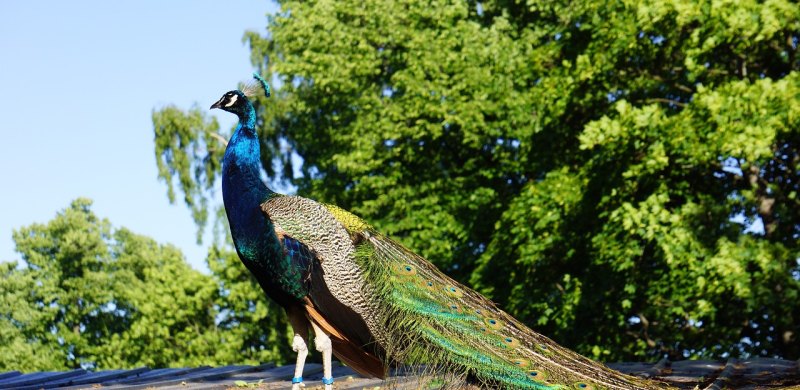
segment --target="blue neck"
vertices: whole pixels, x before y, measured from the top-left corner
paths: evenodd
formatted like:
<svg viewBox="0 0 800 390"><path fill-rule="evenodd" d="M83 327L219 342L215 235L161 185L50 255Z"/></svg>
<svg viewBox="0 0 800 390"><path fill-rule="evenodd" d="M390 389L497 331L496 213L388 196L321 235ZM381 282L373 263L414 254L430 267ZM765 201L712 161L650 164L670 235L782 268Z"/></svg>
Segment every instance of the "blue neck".
<svg viewBox="0 0 800 390"><path fill-rule="evenodd" d="M222 183L223 199L235 247L242 261L260 283L265 292L284 307L306 296L308 292L304 278L303 268L295 264L291 256L287 256L275 231L275 226L268 216L262 211L261 204L277 195L261 181L260 145L255 129L256 118L254 109L249 100L241 94L244 104L235 111L239 118L239 123L226 149L223 161Z"/></svg>
<svg viewBox="0 0 800 390"><path fill-rule="evenodd" d="M272 222L261 213L260 204L276 194L261 181L260 145L255 129L256 116L254 108L249 101L245 101L245 106L242 113L238 113L239 123L226 149L223 161L222 188L224 203L235 245L241 255L251 261L258 261L258 259L268 259L276 255L279 245Z"/></svg>

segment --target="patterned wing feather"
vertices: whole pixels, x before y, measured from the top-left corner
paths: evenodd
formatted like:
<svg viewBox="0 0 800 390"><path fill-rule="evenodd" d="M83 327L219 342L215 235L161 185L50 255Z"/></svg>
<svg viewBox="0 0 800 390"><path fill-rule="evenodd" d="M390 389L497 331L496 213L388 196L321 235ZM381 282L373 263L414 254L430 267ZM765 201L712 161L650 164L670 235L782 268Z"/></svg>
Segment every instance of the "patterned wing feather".
<svg viewBox="0 0 800 390"><path fill-rule="evenodd" d="M310 275L310 285L308 291L308 297L319 313L335 327L345 332L349 339L373 355L382 356L381 341L383 326L375 315L377 302L369 285L364 281L363 273L353 261L355 248L348 230L321 204L311 200L294 196L283 196L270 199L262 204L262 209L274 224L277 231L281 231L307 248L313 254L315 259Z"/></svg>
<svg viewBox="0 0 800 390"><path fill-rule="evenodd" d="M320 313L318 306L330 308L335 305L341 305L326 291L319 291L319 289L311 289L313 284L319 285L325 283L320 281L319 272L314 272L320 269L320 260L313 249L301 241L289 235L281 228L276 226L276 232L281 242L286 260L303 270L303 282L307 291L310 291L310 298L306 299L303 306L309 320L315 323L330 336L334 349L334 353L338 358L363 375L384 378L386 374L386 368L382 361L374 355L374 349L363 348L364 342L354 339L345 332L338 328L336 322L343 323L335 317L325 316ZM348 321L352 321L356 317L346 308L340 307L337 313L345 313ZM357 329L364 324L345 323L352 329ZM317 283L311 282L317 278Z"/></svg>

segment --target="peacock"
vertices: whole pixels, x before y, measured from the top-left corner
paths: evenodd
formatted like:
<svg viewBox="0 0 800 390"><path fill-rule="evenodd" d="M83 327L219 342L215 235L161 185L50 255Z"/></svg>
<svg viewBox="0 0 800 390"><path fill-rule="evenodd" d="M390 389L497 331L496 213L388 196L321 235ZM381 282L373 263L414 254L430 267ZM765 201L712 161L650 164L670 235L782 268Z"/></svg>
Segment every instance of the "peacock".
<svg viewBox="0 0 800 390"><path fill-rule="evenodd" d="M294 390L303 386L302 372L308 349L309 327L315 334L314 344L323 357L323 380L326 390L332 389L331 354L364 376L386 378L390 366L420 367L427 374L433 374L443 386L457 388L468 384L489 388L548 389L665 389L664 384L624 375L560 346L511 317L486 298L448 277L425 259L379 232L357 216L339 207L296 196L281 195L268 188L260 178L260 147L256 129L256 112L250 99L261 93L271 96L269 86L258 74L253 74L256 81L246 87L227 92L212 106L237 115L239 122L226 148L223 161L222 186L223 200L235 248L240 258L269 297L284 308L293 331L292 347L297 353L297 362L292 382Z"/></svg>

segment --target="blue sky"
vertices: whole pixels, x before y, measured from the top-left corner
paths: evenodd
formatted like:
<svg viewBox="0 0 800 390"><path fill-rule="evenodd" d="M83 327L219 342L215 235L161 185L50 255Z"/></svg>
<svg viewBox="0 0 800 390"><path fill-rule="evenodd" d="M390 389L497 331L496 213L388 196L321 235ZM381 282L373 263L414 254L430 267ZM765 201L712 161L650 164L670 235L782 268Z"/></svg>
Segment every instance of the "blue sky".
<svg viewBox="0 0 800 390"><path fill-rule="evenodd" d="M204 271L205 249L195 243L195 227L184 204L169 205L165 185L157 180L151 118L152 110L171 103L186 109L196 104L206 109L224 93L250 78L249 50L241 41L245 29L265 33L266 15L277 10L272 2L249 0L223 1L119 1L0 1L0 168L0 261L21 259L13 249L12 230L32 223L48 221L78 196L94 199L94 211L117 227L123 226L164 243L177 244L193 267ZM217 110L208 114L216 116L224 128L234 125L235 117Z"/></svg>

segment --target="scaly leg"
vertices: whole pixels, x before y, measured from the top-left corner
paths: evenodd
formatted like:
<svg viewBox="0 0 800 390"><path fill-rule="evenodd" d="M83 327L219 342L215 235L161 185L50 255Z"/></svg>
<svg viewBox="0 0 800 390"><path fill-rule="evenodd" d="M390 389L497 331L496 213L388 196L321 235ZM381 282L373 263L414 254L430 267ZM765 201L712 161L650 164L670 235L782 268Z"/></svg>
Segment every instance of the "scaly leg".
<svg viewBox="0 0 800 390"><path fill-rule="evenodd" d="M292 380L292 390L300 390L300 388L304 386L302 375L305 361L308 354L307 344L308 336L308 321L303 313L299 310L291 310L287 310L287 314L294 333L292 345L292 349L297 352L297 357L294 377Z"/></svg>
<svg viewBox="0 0 800 390"><path fill-rule="evenodd" d="M331 362L332 352L332 344L329 336L318 326L311 321L311 324L315 334L315 345L317 350L323 353L323 375L322 381L325 386L325 390L332 390L332 386L333 382Z"/></svg>

